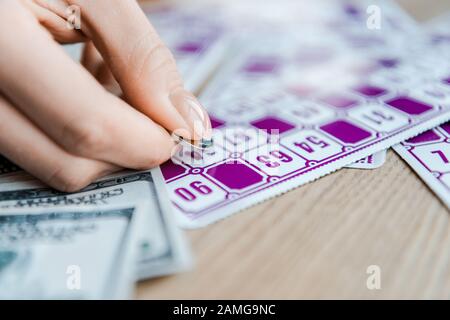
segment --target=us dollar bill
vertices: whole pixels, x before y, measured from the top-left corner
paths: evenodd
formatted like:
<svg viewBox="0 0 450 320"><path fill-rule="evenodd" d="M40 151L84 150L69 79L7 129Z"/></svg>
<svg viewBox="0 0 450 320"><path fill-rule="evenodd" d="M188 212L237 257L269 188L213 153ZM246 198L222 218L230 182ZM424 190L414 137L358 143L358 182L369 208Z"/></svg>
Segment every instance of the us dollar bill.
<svg viewBox="0 0 450 320"><path fill-rule="evenodd" d="M6 175L12 173L20 172L21 170L18 166L11 162L7 159L4 157L0 155L0 176Z"/></svg>
<svg viewBox="0 0 450 320"><path fill-rule="evenodd" d="M136 205L126 206L90 206L11 209L1 211L0 219L0 299L122 299L130 297L135 279L137 246L136 241L142 225L139 220L143 217L142 206Z"/></svg>
<svg viewBox="0 0 450 320"><path fill-rule="evenodd" d="M6 158L0 155L0 184L5 183L12 183L20 181L26 181L33 180L33 177L24 171L18 166L10 161Z"/></svg>
<svg viewBox="0 0 450 320"><path fill-rule="evenodd" d="M172 215L170 202L165 190L162 175L159 167L149 171L121 173L98 181L91 184L79 192L73 193L63 193L44 186L39 182L35 180L4 184L0 184L0 212L9 209L23 209L46 208L70 206L97 205L119 205L125 203L145 203L143 223L144 229L138 240L139 254L137 275L138 279L142 279L170 274L188 269L192 263L190 251L181 231L176 224Z"/></svg>

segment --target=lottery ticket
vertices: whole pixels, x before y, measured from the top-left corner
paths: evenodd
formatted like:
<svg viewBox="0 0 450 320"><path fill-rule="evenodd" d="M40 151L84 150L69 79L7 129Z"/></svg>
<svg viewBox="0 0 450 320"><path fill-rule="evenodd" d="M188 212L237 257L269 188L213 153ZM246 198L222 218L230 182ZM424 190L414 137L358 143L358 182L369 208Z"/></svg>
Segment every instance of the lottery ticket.
<svg viewBox="0 0 450 320"><path fill-rule="evenodd" d="M450 208L450 123L448 123L421 134L402 143L393 147L393 148L411 167L424 181L440 198L446 206Z"/></svg>
<svg viewBox="0 0 450 320"><path fill-rule="evenodd" d="M353 163L349 165L346 165L347 168L362 169L375 169L380 167L385 163L386 157L386 150L384 150L371 155L370 155Z"/></svg>
<svg viewBox="0 0 450 320"><path fill-rule="evenodd" d="M449 120L450 116L450 105L439 103L423 89L433 83L439 83L450 75L441 73L441 61L428 55L428 49L423 45L415 23L389 1L376 2L382 13L381 30L369 28L367 22L367 2L330 2L329 12L334 14L321 24L303 25L296 29L274 34L267 33L244 46L239 55L221 69L200 97L211 115L215 138L215 149L202 153L191 150L182 150L161 168L180 223L187 228L201 227L255 204L283 193L392 146Z"/></svg>
<svg viewBox="0 0 450 320"><path fill-rule="evenodd" d="M183 6L179 7L167 5L163 6L144 6L143 8L152 23L162 39L170 49L176 61L178 69L183 77L187 89L196 92L202 85L218 64L223 58L229 45L229 37L227 31L224 27L221 19L218 19L217 15L212 16L208 10L204 8L196 6Z"/></svg>
<svg viewBox="0 0 450 320"><path fill-rule="evenodd" d="M450 122L440 126L395 146L393 148L440 198L446 206L450 208ZM431 22L425 29L429 36L428 40L430 50L446 57L450 57L450 15L447 14ZM446 105L450 105L450 71L448 71L448 77L442 77L440 82L431 83L424 89L436 104ZM442 66L445 70L450 70L448 63Z"/></svg>

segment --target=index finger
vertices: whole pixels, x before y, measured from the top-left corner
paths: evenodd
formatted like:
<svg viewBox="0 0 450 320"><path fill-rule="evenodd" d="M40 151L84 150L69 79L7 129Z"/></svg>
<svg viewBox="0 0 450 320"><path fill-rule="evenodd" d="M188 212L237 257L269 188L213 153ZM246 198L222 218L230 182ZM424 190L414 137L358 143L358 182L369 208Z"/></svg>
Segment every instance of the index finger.
<svg viewBox="0 0 450 320"><path fill-rule="evenodd" d="M128 102L133 106L170 131L178 131L183 137L196 140L210 137L211 126L209 118L205 110L194 96L185 90L173 57L169 50L163 43L136 1L132 0L99 0L95 1L83 0L66 0L69 4L79 6L83 18L81 25L83 32L90 37L104 58L121 87Z"/></svg>

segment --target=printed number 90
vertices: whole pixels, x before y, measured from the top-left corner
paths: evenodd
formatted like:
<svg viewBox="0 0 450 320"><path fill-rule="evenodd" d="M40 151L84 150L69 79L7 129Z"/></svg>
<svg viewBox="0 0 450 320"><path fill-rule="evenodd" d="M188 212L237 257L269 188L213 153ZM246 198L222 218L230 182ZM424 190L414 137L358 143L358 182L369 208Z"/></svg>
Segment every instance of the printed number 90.
<svg viewBox="0 0 450 320"><path fill-rule="evenodd" d="M191 191L187 188L179 188L175 189L175 193L183 199L187 201L193 201L197 198L196 194L201 195L207 195L211 193L212 189L206 185L199 181L195 181L189 184Z"/></svg>

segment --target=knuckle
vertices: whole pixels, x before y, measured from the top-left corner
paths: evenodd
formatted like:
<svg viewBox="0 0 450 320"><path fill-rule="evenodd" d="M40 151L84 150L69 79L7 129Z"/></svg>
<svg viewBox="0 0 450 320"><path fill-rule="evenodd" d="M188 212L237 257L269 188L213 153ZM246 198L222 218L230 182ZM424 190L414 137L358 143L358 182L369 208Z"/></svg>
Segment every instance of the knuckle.
<svg viewBox="0 0 450 320"><path fill-rule="evenodd" d="M74 170L73 168L78 166L78 164L72 164L69 166L61 166L56 168L52 173L48 179L47 183L51 186L61 191L66 192L73 192L78 191L83 188L91 182L90 176L83 173L83 170Z"/></svg>
<svg viewBox="0 0 450 320"><path fill-rule="evenodd" d="M143 158L139 161L134 169L141 170L146 170L157 166L167 161L170 157L170 150L169 148L161 147L162 148L157 148L152 154Z"/></svg>
<svg viewBox="0 0 450 320"><path fill-rule="evenodd" d="M157 40L152 46L151 45L147 54L147 59L149 59L151 65L155 70L161 68L162 66L171 67L175 66L175 61L173 56L169 49L165 46L161 40Z"/></svg>
<svg viewBox="0 0 450 320"><path fill-rule="evenodd" d="M139 160L136 164L133 169L140 170L147 170L157 166L162 163L159 157L151 156L150 157L146 157Z"/></svg>
<svg viewBox="0 0 450 320"><path fill-rule="evenodd" d="M106 143L106 131L103 127L103 124L89 121L77 121L76 125L68 124L63 130L63 140L65 145L69 152L82 156L91 156L96 155L104 150Z"/></svg>
<svg viewBox="0 0 450 320"><path fill-rule="evenodd" d="M173 70L175 71L168 72L167 77L167 84L168 92L175 92L175 91L184 87L184 84L182 79L180 75L177 70Z"/></svg>

